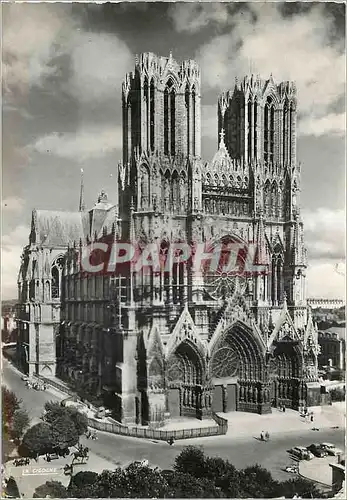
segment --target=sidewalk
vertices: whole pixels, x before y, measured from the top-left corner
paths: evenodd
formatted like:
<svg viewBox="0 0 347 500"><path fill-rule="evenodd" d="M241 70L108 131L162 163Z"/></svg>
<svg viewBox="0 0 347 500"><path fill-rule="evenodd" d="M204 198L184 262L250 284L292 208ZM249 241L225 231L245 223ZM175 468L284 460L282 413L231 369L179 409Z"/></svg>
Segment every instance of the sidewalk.
<svg viewBox="0 0 347 500"><path fill-rule="evenodd" d="M271 434L284 433L288 432L308 430L314 427L319 429L335 427L345 428L345 402L341 403L335 403L331 406L310 407L310 411L314 412L314 421L312 422L308 419L302 418L296 410L287 409L285 413L273 408L272 414L261 415L243 412L218 413L220 416L228 420L228 429L227 436L232 437L259 436L262 431L267 431Z"/></svg>

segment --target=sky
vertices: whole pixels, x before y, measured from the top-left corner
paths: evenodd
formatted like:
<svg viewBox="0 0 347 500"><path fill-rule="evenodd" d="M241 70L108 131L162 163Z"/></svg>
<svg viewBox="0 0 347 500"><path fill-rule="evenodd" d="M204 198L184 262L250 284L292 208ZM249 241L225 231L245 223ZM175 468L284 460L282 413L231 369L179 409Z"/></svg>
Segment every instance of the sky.
<svg viewBox="0 0 347 500"><path fill-rule="evenodd" d="M302 188L301 201L309 263L307 274L309 297L344 298L345 291L345 5L336 3L156 3L140 2L112 4L60 4L54 3L2 4L3 22L3 96L2 251L2 298L16 298L17 277L22 246L28 244L31 209L78 210L80 170L84 169L86 206L93 206L101 189L106 188L110 201L114 200L116 166L121 157L121 84L125 73L133 69L135 54L150 51L166 57L171 50L176 60L195 59L200 64L202 76L202 156L205 161L211 160L217 148L217 97L221 91L232 87L236 77L242 77L252 71L267 79L271 73L275 81L295 80L298 88L298 159L302 165Z"/></svg>

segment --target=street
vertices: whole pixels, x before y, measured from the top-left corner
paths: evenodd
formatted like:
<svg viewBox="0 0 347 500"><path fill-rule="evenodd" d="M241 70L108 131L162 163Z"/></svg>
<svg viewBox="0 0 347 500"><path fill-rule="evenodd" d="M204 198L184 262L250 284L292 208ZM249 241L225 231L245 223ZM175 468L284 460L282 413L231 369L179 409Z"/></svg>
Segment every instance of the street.
<svg viewBox="0 0 347 500"><path fill-rule="evenodd" d="M16 369L12 367L9 361L3 358L2 367L2 383L15 393L18 398L22 400L23 406L28 412L33 421L39 419L43 411L44 404L48 401L57 401L60 399L48 391L38 391L34 389L30 389L26 388L25 382L21 380L21 376Z"/></svg>
<svg viewBox="0 0 347 500"><path fill-rule="evenodd" d="M125 465L133 460L148 459L149 463L164 469L168 469L172 467L176 455L180 453L184 447L189 445L202 446L207 455L216 456L227 459L238 468L243 468L257 463L271 471L275 479L283 480L288 479L292 476L281 470L292 462L286 450L297 445L307 446L312 443L319 442L331 442L344 450L344 428L335 429L327 428L316 432L309 429L297 430L273 434L268 442L261 442L257 436L223 436L176 441L172 447L165 442L132 438L101 432L97 432L98 440L94 441L81 438L82 444L87 445L91 452L114 465ZM44 392L27 389L19 374L5 360L3 364L3 378L6 383L23 401L32 418L37 418L41 415L45 401L60 399L48 391Z"/></svg>

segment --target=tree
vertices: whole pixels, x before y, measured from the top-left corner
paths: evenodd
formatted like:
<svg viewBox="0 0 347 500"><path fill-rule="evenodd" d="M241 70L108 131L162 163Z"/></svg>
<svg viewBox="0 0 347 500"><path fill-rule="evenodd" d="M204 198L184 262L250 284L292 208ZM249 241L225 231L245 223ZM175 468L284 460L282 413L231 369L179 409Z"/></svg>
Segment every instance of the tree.
<svg viewBox="0 0 347 500"><path fill-rule="evenodd" d="M300 477L292 479L279 483L277 495L280 496L284 496L287 498L292 498L296 495L302 498L321 498L322 494L318 487L312 482Z"/></svg>
<svg viewBox="0 0 347 500"><path fill-rule="evenodd" d="M53 448L57 448L64 449L73 446L78 443L79 437L76 427L69 415L65 414L55 420L53 424L50 425L52 441Z"/></svg>
<svg viewBox="0 0 347 500"><path fill-rule="evenodd" d="M30 423L30 419L28 413L25 409L19 409L14 412L12 421L11 430L11 435L12 435L14 439L20 439L22 436L24 432L28 427Z"/></svg>
<svg viewBox="0 0 347 500"><path fill-rule="evenodd" d="M75 426L79 437L80 436L86 433L88 428L88 420L86 416L73 407L65 407L58 403L53 401L45 402L45 413L42 418L45 421L53 425L57 419L67 416L71 419Z"/></svg>
<svg viewBox="0 0 347 500"><path fill-rule="evenodd" d="M205 457L204 452L200 448L193 446L189 446L184 448L180 454L175 458L174 468L175 472L188 473L195 477L199 478L205 476L206 469L205 462Z"/></svg>
<svg viewBox="0 0 347 500"><path fill-rule="evenodd" d="M35 456L43 454L51 451L53 447L52 434L51 426L48 424L43 422L35 425L28 429L23 438L22 443L22 448L24 452L30 456Z"/></svg>
<svg viewBox="0 0 347 500"><path fill-rule="evenodd" d="M70 483L68 487L68 491L69 497L84 498L93 497L96 490L93 486L97 483L99 475L97 473L90 471L82 471L71 477Z"/></svg>
<svg viewBox="0 0 347 500"><path fill-rule="evenodd" d="M14 477L11 476L8 480L6 485L5 492L8 497L17 498L21 498L20 492L19 491L18 486L14 478Z"/></svg>
<svg viewBox="0 0 347 500"><path fill-rule="evenodd" d="M18 399L13 391L11 391L6 387L2 385L2 412L3 422L8 426L10 426L12 421L13 416L16 410L20 409L21 400Z"/></svg>
<svg viewBox="0 0 347 500"><path fill-rule="evenodd" d="M196 478L190 474L178 472L174 472L173 474L167 476L166 478L168 485L168 490L167 497L172 498L220 498L224 496L220 488L217 488L213 482L207 479Z"/></svg>
<svg viewBox="0 0 347 500"><path fill-rule="evenodd" d="M68 414L73 422L74 422L78 435L80 436L86 433L88 429L88 419L86 415L78 411L76 408L72 407L67 407L66 409Z"/></svg>
<svg viewBox="0 0 347 500"><path fill-rule="evenodd" d="M240 493L244 498L244 494L248 498L272 498L277 494L278 486L278 482L273 479L271 473L257 464L239 471L240 485Z"/></svg>
<svg viewBox="0 0 347 500"><path fill-rule="evenodd" d="M67 490L63 484L57 481L47 481L46 483L36 488L33 497L36 498L48 498L46 497L55 498L67 498L68 494Z"/></svg>
<svg viewBox="0 0 347 500"><path fill-rule="evenodd" d="M162 475L160 471L152 468L132 463L123 471L123 475L121 483L120 483L126 496L132 498L161 498L166 497L168 485L166 480Z"/></svg>

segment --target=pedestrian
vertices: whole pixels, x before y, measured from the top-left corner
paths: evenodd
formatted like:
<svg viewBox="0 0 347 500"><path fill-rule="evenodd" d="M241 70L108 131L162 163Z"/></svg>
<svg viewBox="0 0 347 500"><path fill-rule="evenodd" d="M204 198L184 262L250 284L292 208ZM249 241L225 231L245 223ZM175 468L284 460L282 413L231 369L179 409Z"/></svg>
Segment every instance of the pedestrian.
<svg viewBox="0 0 347 500"><path fill-rule="evenodd" d="M269 433L270 432L266 431L265 436L265 440L268 441L270 437Z"/></svg>
<svg viewBox="0 0 347 500"><path fill-rule="evenodd" d="M260 436L261 441L264 441L264 431L261 431Z"/></svg>
<svg viewBox="0 0 347 500"><path fill-rule="evenodd" d="M283 406L283 412L287 411L286 410L286 408L284 404Z"/></svg>
<svg viewBox="0 0 347 500"><path fill-rule="evenodd" d="M314 420L314 416L312 412L311 414L311 417L310 418L312 423Z"/></svg>

